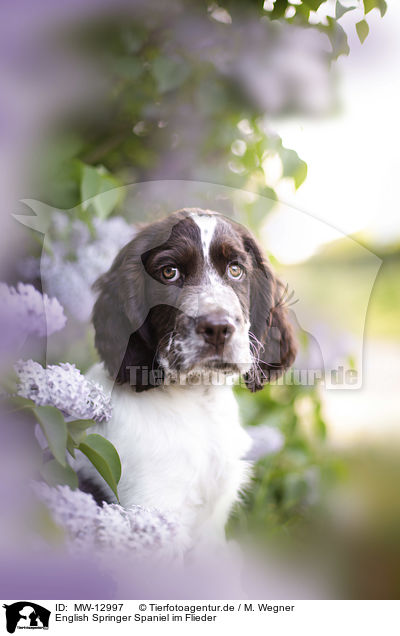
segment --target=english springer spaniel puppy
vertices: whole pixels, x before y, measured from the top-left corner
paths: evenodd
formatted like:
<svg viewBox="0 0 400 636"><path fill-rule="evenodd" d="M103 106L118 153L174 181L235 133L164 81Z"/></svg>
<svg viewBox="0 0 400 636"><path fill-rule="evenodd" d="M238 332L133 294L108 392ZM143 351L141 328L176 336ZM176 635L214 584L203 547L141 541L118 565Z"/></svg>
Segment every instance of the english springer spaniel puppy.
<svg viewBox="0 0 400 636"><path fill-rule="evenodd" d="M224 528L230 511L250 476L249 463L243 459L251 446L251 439L240 424L237 404L232 391L233 379L240 376L251 391L257 391L291 365L295 356L295 343L283 299L284 291L249 230L213 211L191 208L181 210L144 228L119 253L110 269L95 284L99 293L93 315L96 346L102 362L91 369L88 376L112 393L113 415L109 422L91 428L114 443L121 459L122 474L118 489L121 506L128 508L135 504L177 514L185 535L183 550L199 544L224 538ZM116 502L112 492L82 455L78 467L83 487L96 485L100 499Z"/></svg>

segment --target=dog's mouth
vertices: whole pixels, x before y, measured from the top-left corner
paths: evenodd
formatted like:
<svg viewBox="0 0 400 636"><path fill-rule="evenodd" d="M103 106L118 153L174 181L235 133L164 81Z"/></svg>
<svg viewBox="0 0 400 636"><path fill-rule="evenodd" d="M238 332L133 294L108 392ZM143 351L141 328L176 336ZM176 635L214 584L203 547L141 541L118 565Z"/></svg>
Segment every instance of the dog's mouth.
<svg viewBox="0 0 400 636"><path fill-rule="evenodd" d="M218 342L199 342L197 336L191 332L180 335L177 331L162 348L159 353L160 366L168 373L192 373L215 372L227 375L246 373L251 365L251 357L247 340L222 343Z"/></svg>
<svg viewBox="0 0 400 636"><path fill-rule="evenodd" d="M243 368L246 366L245 372L247 369L246 363L240 364L242 363L227 359L223 356L215 353L209 353L205 354L198 354L190 360L186 359L184 364L169 365L170 370L172 371L175 365L175 371L185 373L219 372L226 375L235 374L243 372Z"/></svg>
<svg viewBox="0 0 400 636"><path fill-rule="evenodd" d="M169 371L173 371L186 373L194 371L211 370L227 373L239 372L241 365L235 362L226 361L222 358L217 356L211 357L200 357L184 364L168 364Z"/></svg>
<svg viewBox="0 0 400 636"><path fill-rule="evenodd" d="M237 364L232 362L228 362L220 358L215 357L215 358L206 359L199 365L209 369L216 370L228 373L238 371L239 369Z"/></svg>

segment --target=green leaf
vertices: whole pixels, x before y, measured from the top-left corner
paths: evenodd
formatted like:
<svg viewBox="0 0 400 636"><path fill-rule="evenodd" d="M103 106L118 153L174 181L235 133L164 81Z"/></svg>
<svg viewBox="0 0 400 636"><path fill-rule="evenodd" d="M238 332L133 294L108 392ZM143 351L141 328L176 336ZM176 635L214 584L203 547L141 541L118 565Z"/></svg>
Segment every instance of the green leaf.
<svg viewBox="0 0 400 636"><path fill-rule="evenodd" d="M74 459L75 457L75 451L76 445L73 439L69 433L68 432L67 439L67 449L70 454Z"/></svg>
<svg viewBox="0 0 400 636"><path fill-rule="evenodd" d="M260 196L261 196L268 199L272 202L278 201L278 197L274 189L270 188L271 187L266 186L259 191Z"/></svg>
<svg viewBox="0 0 400 636"><path fill-rule="evenodd" d="M322 417L318 416L317 416L314 423L316 436L321 440L325 440L327 435L327 429L326 424Z"/></svg>
<svg viewBox="0 0 400 636"><path fill-rule="evenodd" d="M336 5L335 12L335 16L336 20L340 19L344 14L355 9L357 7L346 7L344 6L337 0Z"/></svg>
<svg viewBox="0 0 400 636"><path fill-rule="evenodd" d="M74 442L78 445L81 443L86 436L86 429L90 428L96 423L92 420L75 420L67 423L68 432L71 436Z"/></svg>
<svg viewBox="0 0 400 636"><path fill-rule="evenodd" d="M299 15L304 16L307 22L309 19L310 12L310 8L304 4L298 4L300 5L296 5L296 15L299 16Z"/></svg>
<svg viewBox="0 0 400 636"><path fill-rule="evenodd" d="M283 166L283 176L293 178L295 185L296 189L299 188L306 178L307 174L307 164L299 158L298 154L293 150L282 147L280 152L280 156Z"/></svg>
<svg viewBox="0 0 400 636"><path fill-rule="evenodd" d="M306 4L311 10L316 11L317 11L319 7L325 0L303 0L304 4Z"/></svg>
<svg viewBox="0 0 400 636"><path fill-rule="evenodd" d="M369 31L369 27L366 21L362 20L356 24L356 29L360 42L363 43L368 35Z"/></svg>
<svg viewBox="0 0 400 636"><path fill-rule="evenodd" d="M86 210L91 206L95 214L101 219L107 218L116 206L120 198L119 181L107 172L103 166L93 167L82 163L81 188L82 209Z"/></svg>
<svg viewBox="0 0 400 636"><path fill-rule="evenodd" d="M261 196L257 197L256 201L246 206L246 222L254 229L259 228L265 220L267 214L274 205L277 198L275 191L270 188L265 187L260 193Z"/></svg>
<svg viewBox="0 0 400 636"><path fill-rule="evenodd" d="M9 397L7 396L4 398L11 407L7 412L11 413L25 409L32 409L35 407L35 403L31 400L22 397L20 396L14 395Z"/></svg>
<svg viewBox="0 0 400 636"><path fill-rule="evenodd" d="M137 57L131 56L124 56L122 57L116 57L118 58L111 57L108 63L109 67L116 73L122 77L131 81L137 80L142 74L144 69L143 64Z"/></svg>
<svg viewBox="0 0 400 636"><path fill-rule="evenodd" d="M121 473L121 465L118 453L113 445L108 440L97 434L90 434L85 439L78 447L87 457L113 491L119 501L117 489L117 485L120 479Z"/></svg>
<svg viewBox="0 0 400 636"><path fill-rule="evenodd" d="M381 15L383 18L387 10L387 4L385 0L380 0L378 4L378 7L380 11Z"/></svg>
<svg viewBox="0 0 400 636"><path fill-rule="evenodd" d="M378 8L380 12L382 18L385 14L387 9L387 4L385 0L364 0L364 8L365 14L368 14L372 9L377 8Z"/></svg>
<svg viewBox="0 0 400 636"><path fill-rule="evenodd" d="M72 468L67 463L64 467L56 460L54 459L47 462L41 467L40 472L45 481L51 486L62 485L67 485L74 489L78 488L78 477Z"/></svg>
<svg viewBox="0 0 400 636"><path fill-rule="evenodd" d="M341 55L348 55L350 51L348 43L347 36L343 28L334 19L327 15L328 27L326 32L330 40L332 47L332 58L337 59Z"/></svg>
<svg viewBox="0 0 400 636"><path fill-rule="evenodd" d="M177 88L182 85L189 75L191 70L184 60L164 57L163 55L154 60L151 70L152 74L156 81L159 92L164 93Z"/></svg>
<svg viewBox="0 0 400 636"><path fill-rule="evenodd" d="M66 466L66 461L65 457L67 441L67 428L63 416L55 407L49 406L38 406L32 410L48 442L50 450L54 456L62 466Z"/></svg>
<svg viewBox="0 0 400 636"><path fill-rule="evenodd" d="M288 0L275 0L274 7L272 11L267 14L271 20L278 19L283 17L287 8L289 4Z"/></svg>

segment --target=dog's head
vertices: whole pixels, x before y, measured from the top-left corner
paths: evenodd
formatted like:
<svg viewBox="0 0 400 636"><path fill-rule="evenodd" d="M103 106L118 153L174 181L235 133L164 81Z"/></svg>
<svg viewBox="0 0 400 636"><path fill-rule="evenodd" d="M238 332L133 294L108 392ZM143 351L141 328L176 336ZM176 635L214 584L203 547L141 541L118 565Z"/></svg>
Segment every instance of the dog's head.
<svg viewBox="0 0 400 636"><path fill-rule="evenodd" d="M284 289L273 273L256 242L248 230L229 219L212 211L197 209L184 209L145 227L119 253L109 271L98 280L95 286L99 293L93 315L96 347L110 374L120 384L128 382L138 391L152 388L163 382L167 376L179 374L202 374L216 371L228 374L242 373L250 390L258 390L268 381L276 378L294 362L296 348L284 301Z"/></svg>

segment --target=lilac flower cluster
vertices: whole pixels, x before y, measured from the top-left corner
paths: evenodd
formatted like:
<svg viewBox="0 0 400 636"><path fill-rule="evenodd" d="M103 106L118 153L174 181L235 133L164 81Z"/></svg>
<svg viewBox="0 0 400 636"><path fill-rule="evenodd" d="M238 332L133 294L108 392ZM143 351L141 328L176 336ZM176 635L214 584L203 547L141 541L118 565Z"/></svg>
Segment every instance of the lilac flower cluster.
<svg viewBox="0 0 400 636"><path fill-rule="evenodd" d="M267 425L260 425L258 426L247 426L245 430L252 439L253 443L245 458L247 461L256 461L268 455L276 454L283 448L285 440L281 431L274 427Z"/></svg>
<svg viewBox="0 0 400 636"><path fill-rule="evenodd" d="M50 365L44 369L39 363L32 360L24 361L16 362L15 367L19 381L17 391L20 396L30 399L40 406L47 405L54 406L68 416L81 419L92 419L98 422L108 421L112 415L111 395L106 395L101 386L94 382L85 378L75 366L68 363L62 363L58 365Z"/></svg>
<svg viewBox="0 0 400 636"><path fill-rule="evenodd" d="M35 335L41 337L52 334L62 329L66 323L66 318L62 306L56 298L49 298L47 294L42 294L30 284L18 283L16 287L11 287L2 282L0 286L0 324L2 334L7 334L13 341L20 340L29 335Z"/></svg>
<svg viewBox="0 0 400 636"><path fill-rule="evenodd" d="M93 219L94 232L92 236L87 225L79 219L70 220L67 213L56 211L53 215L46 239L51 247L51 252L43 254L40 264L40 270L43 286L48 294L56 296L71 315L81 322L86 322L90 317L95 299L92 286L96 279L109 268L120 249L133 238L134 230L122 217L113 217L107 220ZM29 278L29 274L36 276L39 265L39 259L35 262L31 259L23 265L24 274Z"/></svg>
<svg viewBox="0 0 400 636"><path fill-rule="evenodd" d="M35 483L34 489L37 496L49 509L55 522L65 530L69 547L74 550L101 549L105 551L110 550L121 552L128 551L132 553L143 555L148 554L173 554L173 547L179 531L178 522L171 516L170 518L156 509L149 509L138 506L126 509L116 504L103 503L101 507L96 504L91 495L78 490L72 490L67 486L59 486L52 488L44 483Z"/></svg>

